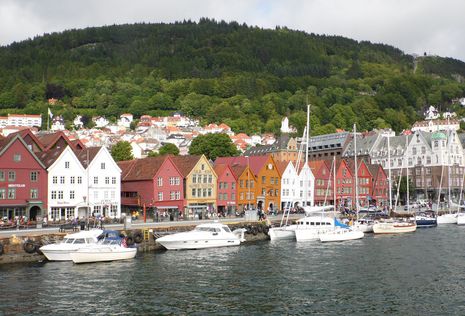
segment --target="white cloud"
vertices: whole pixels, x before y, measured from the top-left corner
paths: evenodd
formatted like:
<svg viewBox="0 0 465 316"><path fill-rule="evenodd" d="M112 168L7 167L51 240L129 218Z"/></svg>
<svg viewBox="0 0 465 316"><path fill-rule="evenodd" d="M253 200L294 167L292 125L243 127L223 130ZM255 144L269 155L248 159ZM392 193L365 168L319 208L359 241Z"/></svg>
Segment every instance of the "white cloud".
<svg viewBox="0 0 465 316"><path fill-rule="evenodd" d="M264 27L272 28L278 25L313 33L321 34L340 35L358 40L365 40L392 45L408 53L428 53L457 58L465 61L465 43L463 39L465 2L458 0L411 0L407 1L395 0L272 0L174 0L170 1L132 0L76 0L3 0L0 4L0 44L4 45L38 35L72 28L141 22L172 22L186 19L197 20L201 17L220 19Z"/></svg>

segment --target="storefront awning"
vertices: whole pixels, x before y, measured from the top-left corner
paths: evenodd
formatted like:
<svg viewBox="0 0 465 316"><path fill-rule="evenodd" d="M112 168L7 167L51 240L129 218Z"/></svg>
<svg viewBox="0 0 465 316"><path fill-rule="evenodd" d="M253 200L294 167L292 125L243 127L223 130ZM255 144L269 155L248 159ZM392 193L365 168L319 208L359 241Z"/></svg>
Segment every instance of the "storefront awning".
<svg viewBox="0 0 465 316"><path fill-rule="evenodd" d="M160 209L178 209L178 207L176 206L155 206L155 208Z"/></svg>

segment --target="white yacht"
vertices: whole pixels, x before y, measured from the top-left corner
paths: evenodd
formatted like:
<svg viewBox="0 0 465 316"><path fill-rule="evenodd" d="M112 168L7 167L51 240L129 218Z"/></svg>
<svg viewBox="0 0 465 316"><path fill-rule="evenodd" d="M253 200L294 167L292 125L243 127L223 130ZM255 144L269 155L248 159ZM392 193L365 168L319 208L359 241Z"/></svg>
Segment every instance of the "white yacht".
<svg viewBox="0 0 465 316"><path fill-rule="evenodd" d="M235 246L240 245L241 242L245 241L244 236L245 229L237 229L232 232L227 225L222 224L218 222L211 223L208 223L197 225L193 231L177 233L156 239L156 241L169 250L194 249L210 248L215 247Z"/></svg>
<svg viewBox="0 0 465 316"><path fill-rule="evenodd" d="M366 218L362 218L360 219L355 221L351 227L354 230L359 231L365 233L372 233L373 231L374 220Z"/></svg>
<svg viewBox="0 0 465 316"><path fill-rule="evenodd" d="M95 244L90 244L73 252L70 253L70 257L74 263L83 263L100 262L121 260L132 259L136 256L137 250L136 246L131 248L127 247L125 243L121 243L121 240L103 240Z"/></svg>
<svg viewBox="0 0 465 316"><path fill-rule="evenodd" d="M295 232L297 225L293 224L292 225L276 227L269 228L268 234L270 238L271 241L278 240L294 240L296 239Z"/></svg>
<svg viewBox="0 0 465 316"><path fill-rule="evenodd" d="M61 242L52 244L45 245L40 247L40 251L44 254L47 259L51 261L71 261L70 253L75 251L79 249L98 242L98 238L104 231L99 229L95 229L93 230L85 231L81 231L77 233L67 234Z"/></svg>

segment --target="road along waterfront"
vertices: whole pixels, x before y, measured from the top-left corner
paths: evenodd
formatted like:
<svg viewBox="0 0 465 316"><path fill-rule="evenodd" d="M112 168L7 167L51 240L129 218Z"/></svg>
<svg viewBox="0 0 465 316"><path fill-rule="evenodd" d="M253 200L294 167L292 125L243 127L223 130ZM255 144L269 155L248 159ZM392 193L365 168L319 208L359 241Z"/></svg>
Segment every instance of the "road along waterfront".
<svg viewBox="0 0 465 316"><path fill-rule="evenodd" d="M405 235L371 236L351 242L328 244L309 242L298 243L290 241L275 243L264 241L230 248L140 253L135 260L85 265L77 265L67 262L46 262L0 266L1 276L0 291L7 294L0 302L0 312L10 315L37 314L85 314L108 315L159 314L230 315L279 315L288 314L375 315L383 313L398 315L426 315L465 314L465 302L462 295L465 290L465 257L463 244L465 229L459 226L448 226L422 230Z"/></svg>

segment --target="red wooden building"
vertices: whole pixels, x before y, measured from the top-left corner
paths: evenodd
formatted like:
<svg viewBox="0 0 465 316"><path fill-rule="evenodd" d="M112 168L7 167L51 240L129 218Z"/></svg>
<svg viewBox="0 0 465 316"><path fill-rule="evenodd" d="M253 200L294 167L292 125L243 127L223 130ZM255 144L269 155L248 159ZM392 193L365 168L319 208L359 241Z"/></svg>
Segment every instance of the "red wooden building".
<svg viewBox="0 0 465 316"><path fill-rule="evenodd" d="M237 178L235 173L228 164L218 164L213 167L218 177L217 192L217 200L218 212L226 215L230 215L234 214L237 208L236 202L237 182Z"/></svg>

